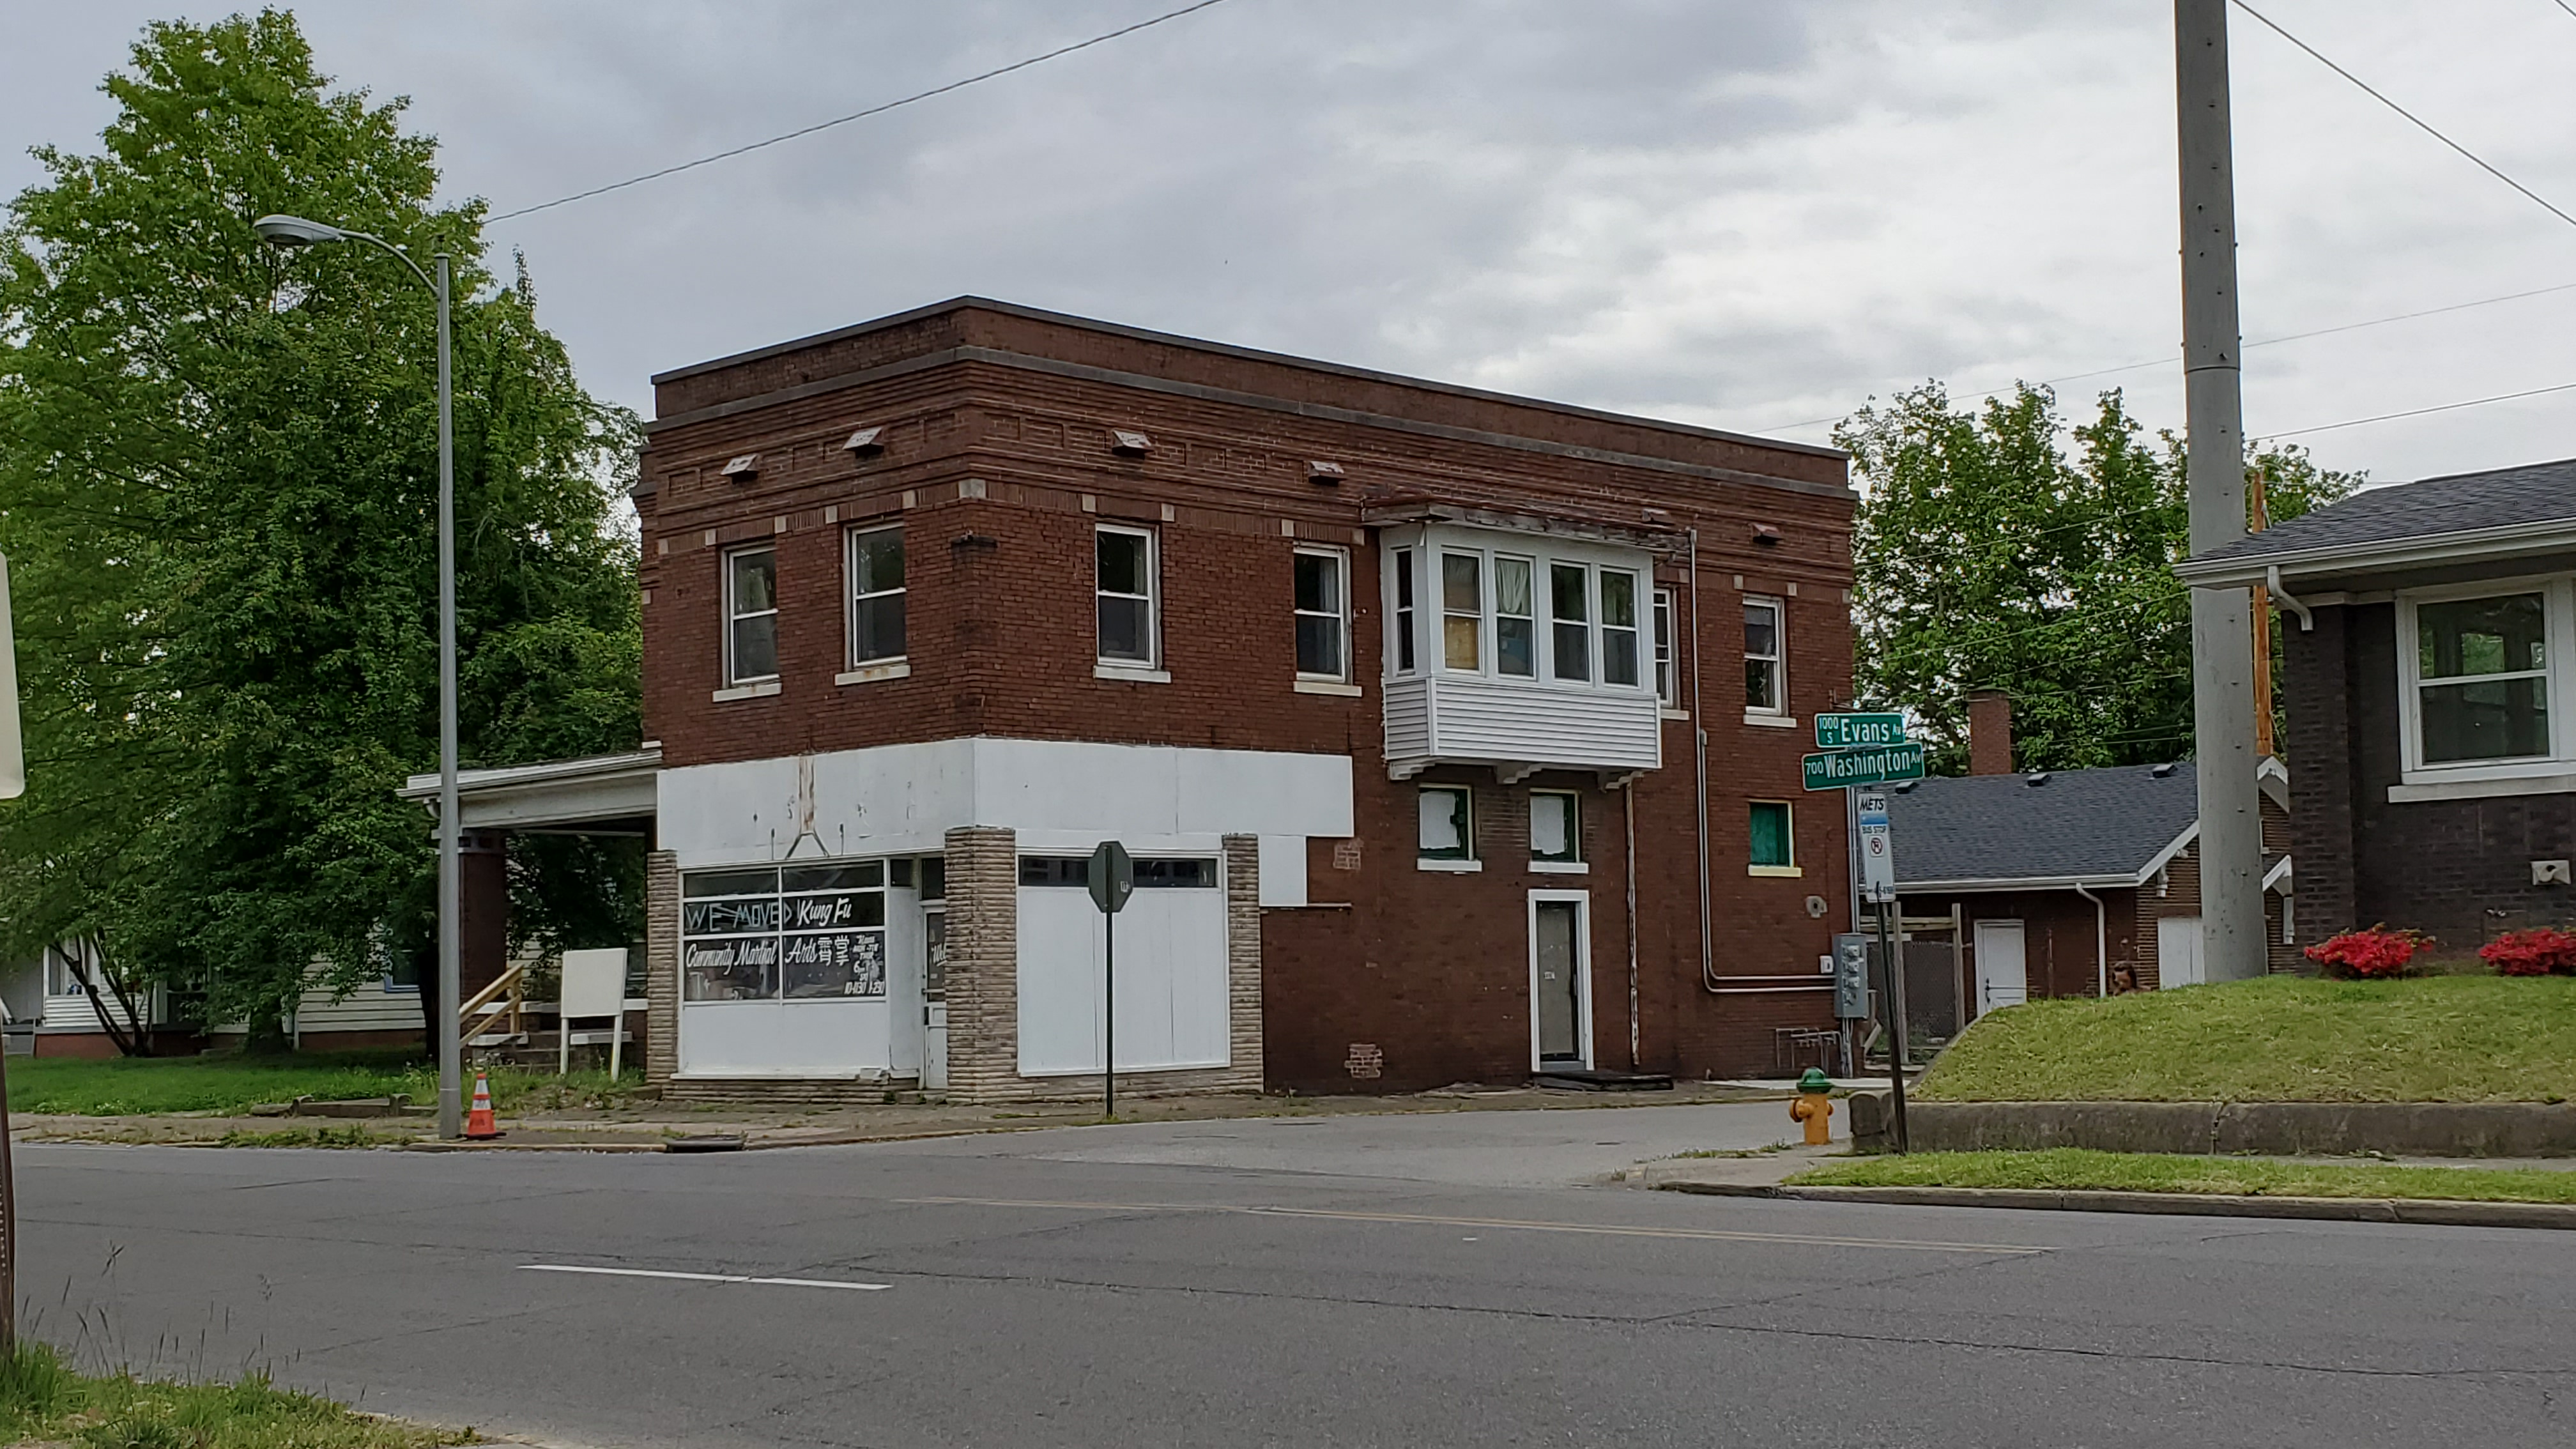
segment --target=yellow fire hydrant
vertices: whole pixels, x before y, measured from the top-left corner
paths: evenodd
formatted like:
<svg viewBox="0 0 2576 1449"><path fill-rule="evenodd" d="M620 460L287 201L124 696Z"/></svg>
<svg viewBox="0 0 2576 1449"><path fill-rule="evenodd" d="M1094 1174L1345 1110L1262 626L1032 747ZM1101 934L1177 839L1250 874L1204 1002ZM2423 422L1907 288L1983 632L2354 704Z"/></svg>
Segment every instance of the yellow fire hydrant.
<svg viewBox="0 0 2576 1449"><path fill-rule="evenodd" d="M1830 1095L1831 1083L1820 1068L1808 1068L1798 1083L1799 1094L1790 1107L1791 1120L1803 1123L1805 1145L1827 1145L1830 1141L1830 1116L1833 1109Z"/></svg>

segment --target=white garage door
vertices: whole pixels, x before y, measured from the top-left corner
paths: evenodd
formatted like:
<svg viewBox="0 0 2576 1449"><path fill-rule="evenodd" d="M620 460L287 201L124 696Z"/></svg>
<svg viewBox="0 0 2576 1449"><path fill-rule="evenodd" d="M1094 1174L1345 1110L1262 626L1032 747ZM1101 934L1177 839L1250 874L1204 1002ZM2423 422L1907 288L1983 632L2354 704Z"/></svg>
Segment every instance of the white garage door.
<svg viewBox="0 0 2576 1449"><path fill-rule="evenodd" d="M2197 916L2181 917L2162 917L2158 922L2158 980L2161 987L2168 988L2203 983L2205 979L2202 957L2201 919Z"/></svg>

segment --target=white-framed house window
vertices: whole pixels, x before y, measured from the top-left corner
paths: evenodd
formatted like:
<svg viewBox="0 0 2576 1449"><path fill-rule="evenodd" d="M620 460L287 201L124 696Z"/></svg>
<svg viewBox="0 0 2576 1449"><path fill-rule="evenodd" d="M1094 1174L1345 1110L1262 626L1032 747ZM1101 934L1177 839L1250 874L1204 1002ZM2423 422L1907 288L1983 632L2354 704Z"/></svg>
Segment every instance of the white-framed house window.
<svg viewBox="0 0 2576 1449"><path fill-rule="evenodd" d="M1415 672L1418 631L1416 551L1410 547L1391 550L1389 567L1393 578L1391 608L1387 611L1393 636L1387 655L1395 675L1409 675Z"/></svg>
<svg viewBox="0 0 2576 1449"><path fill-rule="evenodd" d="M1533 871L1581 870L1582 864L1580 794L1568 791L1532 790L1529 796L1530 854Z"/></svg>
<svg viewBox="0 0 2576 1449"><path fill-rule="evenodd" d="M1750 802L1748 874L1759 876L1797 876L1802 874L1795 855L1793 807L1789 801L1757 800Z"/></svg>
<svg viewBox="0 0 2576 1449"><path fill-rule="evenodd" d="M1292 608L1295 636L1296 672L1300 680L1340 683L1348 681L1351 669L1349 645L1350 633L1349 557L1346 551L1335 547L1300 545L1293 554Z"/></svg>
<svg viewBox="0 0 2576 1449"><path fill-rule="evenodd" d="M1157 540L1152 530L1100 523L1095 529L1097 629L1097 659L1104 668L1151 672L1159 667L1159 602Z"/></svg>
<svg viewBox="0 0 2576 1449"><path fill-rule="evenodd" d="M1640 649L1637 575L1628 571L1604 568L1595 571L1599 599L1601 683L1613 686L1636 686L1640 681Z"/></svg>
<svg viewBox="0 0 2576 1449"><path fill-rule="evenodd" d="M1481 870L1474 851L1473 791L1470 787L1455 785L1423 786L1418 793L1418 865L1425 870Z"/></svg>
<svg viewBox="0 0 2576 1449"><path fill-rule="evenodd" d="M907 653L905 554L902 528L896 526L852 530L847 536L846 576L850 593L848 664L854 669L888 665L903 660Z"/></svg>
<svg viewBox="0 0 2576 1449"><path fill-rule="evenodd" d="M2397 647L2404 776L2409 785L2459 779L2565 774L2576 769L2576 733L2565 724L2576 701L2576 680L2564 662L2576 647L2576 583L2561 577L2491 581L2404 593L2397 598Z"/></svg>
<svg viewBox="0 0 2576 1449"><path fill-rule="evenodd" d="M725 556L725 681L730 686L745 686L778 679L776 567L775 547L765 546L736 550Z"/></svg>
<svg viewBox="0 0 2576 1449"><path fill-rule="evenodd" d="M1483 665L1482 639L1484 627L1483 554L1445 548L1440 551L1442 627L1442 662L1445 669L1463 672L1481 672Z"/></svg>
<svg viewBox="0 0 2576 1449"><path fill-rule="evenodd" d="M1495 596L1495 673L1502 675L1527 678L1536 676L1537 646L1534 591L1535 561L1524 557L1497 555L1494 560Z"/></svg>
<svg viewBox="0 0 2576 1449"><path fill-rule="evenodd" d="M1672 588L1653 589L1651 604L1654 684L1659 703L1667 710L1678 708L1678 680L1675 649L1675 596Z"/></svg>
<svg viewBox="0 0 2576 1449"><path fill-rule="evenodd" d="M1773 716L1786 715L1785 646L1785 607L1780 599L1747 595L1744 600L1745 620L1745 666L1746 688L1745 708L1748 715Z"/></svg>

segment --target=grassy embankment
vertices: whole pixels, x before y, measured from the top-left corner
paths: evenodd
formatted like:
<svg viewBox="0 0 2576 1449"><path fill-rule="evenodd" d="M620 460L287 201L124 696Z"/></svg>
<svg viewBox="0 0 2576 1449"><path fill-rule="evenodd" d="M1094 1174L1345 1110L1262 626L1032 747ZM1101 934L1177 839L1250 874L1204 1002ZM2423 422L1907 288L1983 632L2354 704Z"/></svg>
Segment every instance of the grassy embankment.
<svg viewBox="0 0 2576 1449"><path fill-rule="evenodd" d="M2075 1149L1936 1153L1849 1159L1813 1168L1787 1179L1793 1185L1869 1187L1893 1186L2126 1191L2190 1194L2344 1198L2397 1198L2510 1202L2576 1203L2576 1172L2562 1171L2291 1163L2254 1158L2115 1153Z"/></svg>
<svg viewBox="0 0 2576 1449"><path fill-rule="evenodd" d="M63 1058L14 1058L6 1064L9 1104L13 1112L111 1116L192 1112L238 1115L256 1104L286 1102L305 1095L320 1100L351 1100L405 1094L421 1105L436 1103L436 1075L428 1063L411 1054L375 1052L82 1060ZM629 1064L619 1084L612 1087L604 1071L576 1071L564 1077L520 1066L490 1069L496 1108L506 1113L613 1101L643 1085L636 1065Z"/></svg>
<svg viewBox="0 0 2576 1449"><path fill-rule="evenodd" d="M1917 1090L1925 1101L2097 1100L2164 1101L2576 1101L2576 978L2434 977L2381 983L2283 977L2096 999L2037 1000L1981 1018L1940 1057Z"/></svg>
<svg viewBox="0 0 2576 1449"><path fill-rule="evenodd" d="M256 1376L229 1385L153 1383L126 1377L76 1374L48 1346L23 1342L14 1356L0 1360L0 1445L70 1444L92 1449L425 1449L476 1442L477 1435L369 1417L318 1397L275 1388Z"/></svg>

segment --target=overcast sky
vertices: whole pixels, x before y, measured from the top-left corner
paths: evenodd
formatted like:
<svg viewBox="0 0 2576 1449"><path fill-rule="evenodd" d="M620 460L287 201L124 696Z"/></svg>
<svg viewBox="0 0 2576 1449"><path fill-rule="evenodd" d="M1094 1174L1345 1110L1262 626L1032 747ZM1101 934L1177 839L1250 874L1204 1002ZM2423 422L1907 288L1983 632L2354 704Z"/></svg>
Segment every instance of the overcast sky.
<svg viewBox="0 0 2576 1449"><path fill-rule="evenodd" d="M493 226L496 251L525 250L549 325L567 339L589 387L648 412L651 372L971 292L1185 334L1809 442L1865 398L1938 377L1960 394L2170 356L2178 339L2170 6L2160 0L1229 0L1210 10L944 97L675 177ZM921 0L917 3L569 0L393 5L329 0L296 7L323 65L343 86L412 97L411 125L440 138L447 189L507 211L861 108L1174 8L1181 0ZM2237 12L2232 16L2245 335L2252 341L2576 281L2576 233ZM2257 0L2263 12L2539 193L2576 213L2576 16L2549 0ZM2266 435L2576 380L2576 290L2247 352L2248 429ZM163 3L0 1L0 192L36 181L28 144L90 148L110 109L96 85ZM2576 454L2576 391L2302 436L2324 461L2387 481ZM2064 384L2074 403L2119 384L2149 425L2181 427L2178 363Z"/></svg>

